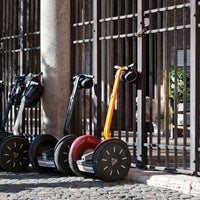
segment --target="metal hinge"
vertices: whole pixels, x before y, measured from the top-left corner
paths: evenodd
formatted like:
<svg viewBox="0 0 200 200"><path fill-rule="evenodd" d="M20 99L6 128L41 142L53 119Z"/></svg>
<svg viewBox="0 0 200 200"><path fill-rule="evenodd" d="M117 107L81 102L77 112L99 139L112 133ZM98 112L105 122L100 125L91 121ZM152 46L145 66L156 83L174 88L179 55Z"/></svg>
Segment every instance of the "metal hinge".
<svg viewBox="0 0 200 200"><path fill-rule="evenodd" d="M148 30L148 26L145 26L142 30L136 33L135 34L136 37L142 37Z"/></svg>

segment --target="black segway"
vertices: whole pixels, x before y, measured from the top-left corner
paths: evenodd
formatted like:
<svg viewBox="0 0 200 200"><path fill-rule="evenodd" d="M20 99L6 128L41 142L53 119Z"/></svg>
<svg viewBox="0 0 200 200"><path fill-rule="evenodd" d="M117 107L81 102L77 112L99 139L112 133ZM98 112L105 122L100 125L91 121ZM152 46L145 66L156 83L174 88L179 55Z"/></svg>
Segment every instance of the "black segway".
<svg viewBox="0 0 200 200"><path fill-rule="evenodd" d="M29 159L34 169L41 173L50 172L52 172L56 170L66 175L70 175L73 174L68 162L68 153L71 145L74 140L75 140L76 136L72 134L69 134L69 126L73 110L75 99L76 94L78 89L90 89L93 85L93 81L94 75L81 74L74 77L73 78L73 88L68 107L66 115L66 118L64 127L63 131L64 137L62 137L59 141L54 137L51 135L46 134L37 136L33 141L29 149Z"/></svg>
<svg viewBox="0 0 200 200"><path fill-rule="evenodd" d="M28 141L23 134L19 132L19 128L21 127L22 123L22 117L25 107L31 107L35 105L38 101L42 95L43 87L41 84L41 77L42 73L34 75L30 73L30 74L22 76L16 76L15 81L14 87L11 88L10 99L8 103L8 107L6 113L2 122L2 130L4 127L7 114L8 116L8 111L12 104L18 105L19 103L19 108L12 135L11 134L1 130L1 135L8 135L2 139L0 143L0 167L7 171L14 172L18 172L23 170L27 168L29 164L28 155L29 142Z"/></svg>

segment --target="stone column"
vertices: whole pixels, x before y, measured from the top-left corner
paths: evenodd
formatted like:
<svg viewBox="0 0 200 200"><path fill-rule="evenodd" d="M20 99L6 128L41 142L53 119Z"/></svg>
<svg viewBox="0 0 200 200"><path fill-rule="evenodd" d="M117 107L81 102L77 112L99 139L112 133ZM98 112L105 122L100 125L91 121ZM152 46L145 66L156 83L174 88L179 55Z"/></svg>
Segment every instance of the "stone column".
<svg viewBox="0 0 200 200"><path fill-rule="evenodd" d="M50 134L60 139L63 135L63 130L68 102L69 102L70 92L70 83L71 79L70 74L70 1L62 0L42 0L41 3L41 70L43 73L44 93L42 97L42 134Z"/></svg>

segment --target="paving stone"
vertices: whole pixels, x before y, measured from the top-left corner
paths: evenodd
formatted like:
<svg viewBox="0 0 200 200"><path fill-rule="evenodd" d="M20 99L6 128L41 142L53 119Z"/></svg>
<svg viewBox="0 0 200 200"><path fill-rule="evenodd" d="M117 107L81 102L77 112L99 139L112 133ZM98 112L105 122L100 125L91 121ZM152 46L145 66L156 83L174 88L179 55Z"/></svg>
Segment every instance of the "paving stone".
<svg viewBox="0 0 200 200"><path fill-rule="evenodd" d="M193 196L182 192L160 187L156 187L142 183L138 183L132 180L128 179L124 181L114 182L110 183L104 182L98 179L87 179L87 178L72 176L74 177L67 177L57 173L45 174L40 174L29 169L25 172L21 173L8 173L0 170L0 200L31 200L35 199L42 200L61 200L65 199L70 200L120 200L140 200L144 199L153 200L159 199L165 200L181 200L185 199L200 200L200 196ZM197 193L198 193L198 184L193 184Z"/></svg>

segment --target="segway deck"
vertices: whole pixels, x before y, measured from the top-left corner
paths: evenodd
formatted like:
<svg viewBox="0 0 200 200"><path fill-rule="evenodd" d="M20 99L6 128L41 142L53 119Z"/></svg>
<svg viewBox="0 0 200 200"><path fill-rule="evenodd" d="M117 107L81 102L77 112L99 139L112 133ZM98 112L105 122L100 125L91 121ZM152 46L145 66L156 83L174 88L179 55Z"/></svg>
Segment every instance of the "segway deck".
<svg viewBox="0 0 200 200"><path fill-rule="evenodd" d="M38 157L37 158L38 163L40 167L56 168L54 161L54 149L52 148L48 148L42 151L42 156Z"/></svg>
<svg viewBox="0 0 200 200"><path fill-rule="evenodd" d="M77 163L76 161L79 170L83 172L90 173L94 173L93 166L92 167L92 162L93 152L83 155L81 160L77 160Z"/></svg>

